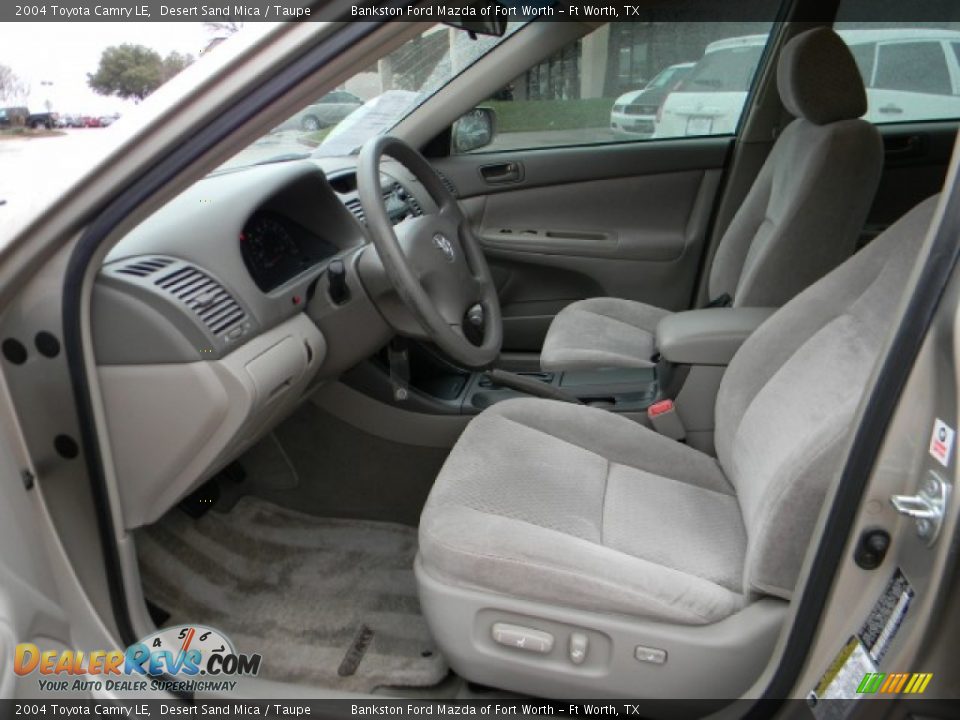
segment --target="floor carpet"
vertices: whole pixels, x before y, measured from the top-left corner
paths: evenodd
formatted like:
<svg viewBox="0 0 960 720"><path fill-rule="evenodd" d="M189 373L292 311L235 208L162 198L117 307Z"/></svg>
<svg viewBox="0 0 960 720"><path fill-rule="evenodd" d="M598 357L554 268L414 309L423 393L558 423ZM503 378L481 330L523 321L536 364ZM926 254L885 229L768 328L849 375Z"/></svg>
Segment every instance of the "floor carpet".
<svg viewBox="0 0 960 720"><path fill-rule="evenodd" d="M416 446L397 443L363 432L307 402L239 460L247 472L247 480L232 487L227 483L222 484L221 505L228 507L238 496L255 495L272 503L320 517L387 521L416 526L428 494L448 453L448 449Z"/></svg>
<svg viewBox="0 0 960 720"><path fill-rule="evenodd" d="M246 495L227 513L209 512L197 521L176 510L136 535L145 595L152 602L171 613L168 625L191 621L223 630L241 651L262 653L261 678L303 683L345 691L369 692L380 686L430 686L442 681L449 668L431 639L419 607L412 565L417 547L415 529L404 525L371 521L316 518Z"/></svg>

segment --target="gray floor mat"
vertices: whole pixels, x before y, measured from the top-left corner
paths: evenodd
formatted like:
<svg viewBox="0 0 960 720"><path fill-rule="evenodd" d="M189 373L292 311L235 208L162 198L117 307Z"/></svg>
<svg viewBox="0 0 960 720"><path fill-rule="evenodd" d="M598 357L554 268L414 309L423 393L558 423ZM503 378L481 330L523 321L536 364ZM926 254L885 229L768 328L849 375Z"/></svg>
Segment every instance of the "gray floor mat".
<svg viewBox="0 0 960 720"><path fill-rule="evenodd" d="M241 651L262 653L261 676L270 679L299 682L346 691L368 692L379 686L431 686L443 680L449 668L431 639L419 607L412 565L417 546L415 529L392 523L316 518L248 496L241 498L229 513L209 512L197 521L176 510L157 523L138 532L137 543L146 598L172 613L168 625L192 621L225 631ZM362 645L361 635L370 643L360 656L354 645ZM353 674L340 674L355 664Z"/></svg>
<svg viewBox="0 0 960 720"><path fill-rule="evenodd" d="M273 433L239 459L247 473L247 480L231 487L229 483L222 483L220 506L228 507L237 497L248 494L257 496L278 505L321 517L366 519L417 525L422 508L435 479L448 453L448 449L416 446L398 443L365 433L307 402L276 428Z"/></svg>

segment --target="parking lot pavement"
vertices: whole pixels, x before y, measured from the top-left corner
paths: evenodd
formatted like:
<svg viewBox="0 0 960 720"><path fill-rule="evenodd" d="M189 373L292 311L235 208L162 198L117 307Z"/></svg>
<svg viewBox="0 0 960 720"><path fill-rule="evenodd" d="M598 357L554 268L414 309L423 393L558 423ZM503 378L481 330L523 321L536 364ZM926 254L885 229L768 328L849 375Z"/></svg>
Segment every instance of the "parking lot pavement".
<svg viewBox="0 0 960 720"><path fill-rule="evenodd" d="M5 137L0 140L0 201L5 201L0 207L0 242L5 240L3 231L9 227L8 219L30 213L30 207L37 208L58 192L64 192L66 185L76 178L78 172L91 164L90 154L96 152L97 143L75 137L86 132L93 134L96 130L77 130L66 130L62 135L26 139Z"/></svg>
<svg viewBox="0 0 960 720"><path fill-rule="evenodd" d="M42 142L49 139L45 138L39 140L7 139L0 140L0 201L6 200L10 202L14 193L18 191L18 186L29 180L21 176L22 158L29 152L31 143L36 142ZM9 169L17 168L16 172Z"/></svg>

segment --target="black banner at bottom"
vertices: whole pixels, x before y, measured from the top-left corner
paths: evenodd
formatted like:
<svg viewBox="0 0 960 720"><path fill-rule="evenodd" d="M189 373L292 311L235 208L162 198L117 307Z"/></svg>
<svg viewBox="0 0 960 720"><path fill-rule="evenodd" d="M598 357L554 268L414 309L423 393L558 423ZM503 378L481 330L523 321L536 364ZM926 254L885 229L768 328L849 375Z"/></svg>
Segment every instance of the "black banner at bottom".
<svg viewBox="0 0 960 720"><path fill-rule="evenodd" d="M669 716L691 718L701 717L723 709L725 717L773 717L847 719L876 717L878 712L896 709L899 718L909 713L937 718L960 717L960 700L908 699L872 699L804 701L691 701L687 700L629 701L598 701L576 700L554 701L498 699L487 701L434 701L415 699L364 699L325 700L196 700L192 701L128 700L0 700L0 717L63 718L82 717L131 719L201 717L351 718L364 717L430 718L454 716L493 717L538 717L585 718L602 716L645 718Z"/></svg>

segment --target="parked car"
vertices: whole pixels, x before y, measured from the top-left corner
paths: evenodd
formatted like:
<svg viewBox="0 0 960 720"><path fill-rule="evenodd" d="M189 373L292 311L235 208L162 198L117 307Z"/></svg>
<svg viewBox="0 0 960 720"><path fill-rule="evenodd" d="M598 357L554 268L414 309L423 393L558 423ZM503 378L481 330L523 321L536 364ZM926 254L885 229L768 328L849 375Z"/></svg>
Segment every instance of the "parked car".
<svg viewBox="0 0 960 720"><path fill-rule="evenodd" d="M677 63L663 69L644 88L626 93L617 98L611 112L610 128L615 134L634 138L651 137L655 129L655 119L660 105L668 94L687 76L696 63Z"/></svg>
<svg viewBox="0 0 960 720"><path fill-rule="evenodd" d="M117 118L113 116L99 116L100 127L107 127L114 123Z"/></svg>
<svg viewBox="0 0 960 720"><path fill-rule="evenodd" d="M350 92L339 90L326 94L315 103L308 106L278 127L278 130L297 129L307 132L311 132L335 125L355 110L363 105L364 101Z"/></svg>
<svg viewBox="0 0 960 720"><path fill-rule="evenodd" d="M868 109L865 119L872 122L901 122L960 117L960 62L954 48L960 46L960 31L917 28L885 28L864 30L840 30L839 34L850 47L867 87ZM689 74L664 100L656 124L654 137L667 137L723 134L735 132L754 72L767 40L767 35L753 35L727 39L711 43Z"/></svg>
<svg viewBox="0 0 960 720"><path fill-rule="evenodd" d="M83 116L81 119L82 123L82 127L89 128L98 127L102 127L101 121L99 117L89 116Z"/></svg>
<svg viewBox="0 0 960 720"><path fill-rule="evenodd" d="M26 124L30 127L36 129L52 129L58 126L59 118L58 113L53 112L31 113L27 118Z"/></svg>
<svg viewBox="0 0 960 720"><path fill-rule="evenodd" d="M0 128L14 127L24 125L29 114L29 110L25 107L8 107L4 108L0 108Z"/></svg>

